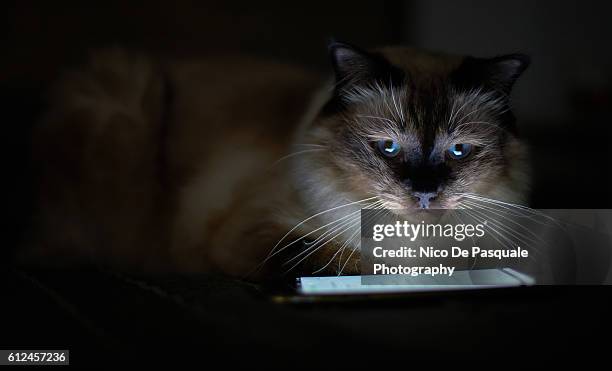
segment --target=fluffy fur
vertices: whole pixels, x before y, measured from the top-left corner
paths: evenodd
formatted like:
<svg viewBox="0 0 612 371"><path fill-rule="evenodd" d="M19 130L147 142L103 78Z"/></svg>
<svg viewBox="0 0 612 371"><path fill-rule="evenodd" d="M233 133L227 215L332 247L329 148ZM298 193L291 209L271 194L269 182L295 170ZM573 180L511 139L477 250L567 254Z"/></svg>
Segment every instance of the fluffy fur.
<svg viewBox="0 0 612 371"><path fill-rule="evenodd" d="M34 139L39 178L39 207L30 243L20 256L25 262L94 262L147 270L216 271L245 277L274 277L286 271L352 273L358 269L359 233L359 210L364 207L397 209L400 214L420 206L414 196L421 183L433 188L432 207L454 208L465 192L516 203L525 203L528 184L525 147L518 138L508 96L513 83L527 66L527 58L517 55L487 59L438 55L406 48L387 48L369 52L338 42L329 48L335 72L334 84L317 88L320 78L299 68L258 60L237 58L196 61L157 61L121 50L104 51L94 55L89 65L60 79L50 94L50 109L37 128ZM444 154L452 143L472 143L474 152L463 161L451 161ZM380 140L392 140L401 144L401 155L392 159L383 157L375 144Z"/></svg>

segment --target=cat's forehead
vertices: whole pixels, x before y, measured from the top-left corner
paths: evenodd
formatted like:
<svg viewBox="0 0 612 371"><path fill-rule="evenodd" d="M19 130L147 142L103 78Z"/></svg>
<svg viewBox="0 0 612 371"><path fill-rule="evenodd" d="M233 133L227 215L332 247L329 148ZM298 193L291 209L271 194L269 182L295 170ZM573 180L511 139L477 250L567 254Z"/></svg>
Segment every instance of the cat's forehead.
<svg viewBox="0 0 612 371"><path fill-rule="evenodd" d="M494 138L497 130L514 130L514 117L509 110L509 93L513 84L529 63L529 58L519 53L491 58L462 57L402 47L382 48L369 53L344 44L333 44L331 50L336 78L332 96L321 112L322 122L336 121L338 127L350 130L359 137L386 137L408 143L420 142L423 148L431 148L437 140L470 140L477 143Z"/></svg>
<svg viewBox="0 0 612 371"><path fill-rule="evenodd" d="M354 115L355 121L362 134L374 140L387 138L400 141L412 148L433 147L444 146L453 142L468 142L476 144L486 144L491 135L501 129L493 118L505 108L502 100L494 94L477 89L466 91L456 90L441 83L429 85L429 91L411 91L408 85L385 87L378 85L365 88L361 87L346 96L355 108Z"/></svg>

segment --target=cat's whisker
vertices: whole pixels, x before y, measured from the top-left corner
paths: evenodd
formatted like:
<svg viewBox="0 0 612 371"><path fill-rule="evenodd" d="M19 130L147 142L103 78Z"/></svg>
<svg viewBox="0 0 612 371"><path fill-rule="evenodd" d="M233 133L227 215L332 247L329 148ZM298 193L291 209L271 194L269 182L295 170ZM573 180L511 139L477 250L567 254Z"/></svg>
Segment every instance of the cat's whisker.
<svg viewBox="0 0 612 371"><path fill-rule="evenodd" d="M357 222L353 221L353 224L352 224L347 227L346 227L332 237L327 239L326 241L322 243L315 247L315 246L310 247L309 250L312 249L312 251L306 255L301 259L285 272L285 274L292 270L313 254L327 244L332 241L337 237L341 235L352 228L358 225L361 222L357 221Z"/></svg>
<svg viewBox="0 0 612 371"><path fill-rule="evenodd" d="M286 273L292 270L315 253L332 241L344 233L358 226L360 222L358 221L353 221L353 223L349 225L344 228L339 232L318 245L319 246L309 248L310 253L308 253L290 268L284 273Z"/></svg>
<svg viewBox="0 0 612 371"><path fill-rule="evenodd" d="M449 117L449 119L447 123L447 127L450 127L451 121L454 115L454 113L457 102L456 100L453 100L453 105L451 107L451 111Z"/></svg>
<svg viewBox="0 0 612 371"><path fill-rule="evenodd" d="M457 220L458 221L462 224L466 224L463 220L463 219L459 217L459 213L457 211L453 210L452 214ZM474 244L475 242L474 237L472 236L469 238L471 239ZM462 205L461 205L462 207L464 206ZM466 209L465 207L464 209Z"/></svg>
<svg viewBox="0 0 612 371"><path fill-rule="evenodd" d="M355 217L355 215L361 211L357 210L324 225L313 230L302 236L283 246L275 252L269 255L267 259L272 258L285 250L291 246L303 240L307 237L317 232L318 231L338 223L341 223L344 219Z"/></svg>
<svg viewBox="0 0 612 371"><path fill-rule="evenodd" d="M338 274L338 276L341 276L343 271L353 255L355 253L356 249L352 249L351 252L347 258L345 262L340 270Z"/></svg>
<svg viewBox="0 0 612 371"><path fill-rule="evenodd" d="M537 242L523 235L515 229L509 226L504 224L500 221L493 219L491 219L489 215L474 208L469 208L474 212L487 220L487 224L493 231L495 226L497 226L499 230L503 231L509 234L514 237L526 247L530 249L539 254L541 254L539 250L535 247L531 245L531 243L536 244ZM522 226L524 228L528 230L526 227ZM489 226L493 224L493 227ZM515 243L515 241L510 241Z"/></svg>
<svg viewBox="0 0 612 371"><path fill-rule="evenodd" d="M399 107L400 111L401 119L401 123L404 125L406 125L405 111L403 106L401 97L399 97L398 102Z"/></svg>
<svg viewBox="0 0 612 371"><path fill-rule="evenodd" d="M456 130L460 130L462 127L474 124L480 124L487 125L495 129L499 130L500 128L500 126L486 121L470 121L468 122L463 122L457 125L455 129Z"/></svg>
<svg viewBox="0 0 612 371"><path fill-rule="evenodd" d="M476 199L479 199L484 201L488 201L493 203L505 205L511 207L529 211L537 215L537 211L528 207L524 205L516 204L503 201L495 199L485 197L477 194L471 193L455 193L458 195L469 197Z"/></svg>
<svg viewBox="0 0 612 371"><path fill-rule="evenodd" d="M330 235L349 224L353 223L357 220L360 220L360 215L356 215L341 223L336 225L321 235L314 241L310 243L311 246L301 252L283 264L286 265L292 261L306 253L311 250L315 248L322 241ZM372 207L376 204L376 208L378 208L382 205L383 201L378 201L365 207L369 208ZM349 215L353 215L357 213L361 213L361 209L356 212ZM333 239L338 236L334 236Z"/></svg>
<svg viewBox="0 0 612 371"><path fill-rule="evenodd" d="M474 195L464 194L462 197L469 199L478 203L478 202L486 204L501 211L506 212L510 215L515 217L526 218L534 222L543 226L548 226L549 224L546 219L562 229L566 229L558 220L538 211L522 205L512 204L497 200L487 198L479 196L475 197Z"/></svg>
<svg viewBox="0 0 612 371"><path fill-rule="evenodd" d="M305 219L296 225L283 236L275 245L271 250L266 259L262 264L263 264L272 257L279 245L293 232L298 228L306 223L311 220L317 217L326 213L330 212L350 206L373 200L377 198L377 195L372 197L366 198L360 200L337 206L328 209L317 213ZM292 242L294 243L302 238Z"/></svg>
<svg viewBox="0 0 612 371"><path fill-rule="evenodd" d="M493 227L489 226L489 229L508 242L508 245L502 245L507 249L511 249L515 248L521 245L517 241L513 241L510 237L502 233L504 230L501 224L493 222ZM536 248L529 244L525 243L523 247L538 254L538 255L542 256L541 252ZM532 260L537 261L537 260L533 254L529 254L527 258ZM495 226L499 227L496 230Z"/></svg>
<svg viewBox="0 0 612 371"><path fill-rule="evenodd" d="M373 85L373 90L377 90L379 96L382 97L382 101L383 103L386 107L389 112L393 114L393 110L389 104L388 101L388 97L389 93L388 93L387 89L383 88L381 84L377 81L370 85ZM388 89L392 91L392 88Z"/></svg>
<svg viewBox="0 0 612 371"><path fill-rule="evenodd" d="M456 121L461 122L464 120L468 117L482 110L483 108L482 106L475 109L462 117L460 117L462 118Z"/></svg>
<svg viewBox="0 0 612 371"><path fill-rule="evenodd" d="M344 265L342 265L342 256L347 247L349 246L356 237L360 236L361 230L360 226L353 234L342 246L334 255L328 264L328 266L340 251L340 255L338 259L338 276L341 275L344 268L350 259L353 253L357 249L352 249L352 251ZM368 222L380 215L388 212L387 207L388 206L386 202L384 202L377 212L373 214L369 215L368 219L365 220Z"/></svg>
<svg viewBox="0 0 612 371"><path fill-rule="evenodd" d="M295 152L282 157L276 161L270 166L273 167L277 165L281 162L285 160L301 154L308 153L326 151L323 149L308 149L296 152Z"/></svg>
<svg viewBox="0 0 612 371"><path fill-rule="evenodd" d="M389 90L391 94L391 98L397 114L398 119L403 123L405 122L404 117L403 111L398 107L398 104L395 97L394 90L391 78L389 80L390 85L390 89ZM401 106L401 101L400 104Z"/></svg>
<svg viewBox="0 0 612 371"><path fill-rule="evenodd" d="M291 145L294 146L301 146L314 147L327 148L327 146L319 144L301 143L295 143Z"/></svg>
<svg viewBox="0 0 612 371"><path fill-rule="evenodd" d="M524 230L528 232L536 238L540 238L528 228L521 224L506 216L501 212L497 212L497 210L478 203L472 202L466 200L463 204L469 205L471 210L481 210L483 215L490 217L492 217L488 214L493 214L498 216L520 227Z"/></svg>
<svg viewBox="0 0 612 371"><path fill-rule="evenodd" d="M504 243L499 240L500 239L496 237L496 234L500 236L501 238L505 238L495 229L494 228L490 228L493 233L489 235L499 243L499 244L505 248L509 247ZM479 223L480 223L484 222L481 220L469 211L465 211L466 215L471 218L475 221ZM476 261L475 260L472 266L472 269L475 265ZM511 243L510 245L510 249L512 247ZM470 210L472 209L467 209Z"/></svg>
<svg viewBox="0 0 612 371"><path fill-rule="evenodd" d="M386 122L392 125L396 126L397 124L397 123L390 119L382 117L377 116L365 115L357 115L357 117L364 118L379 120L385 121Z"/></svg>
<svg viewBox="0 0 612 371"><path fill-rule="evenodd" d="M487 227L494 233L489 235L494 239L503 247L507 249L511 249L514 248L514 242L511 240L497 229L495 227L496 223L494 222L489 223L494 225ZM480 223L484 223L484 220L481 220L477 217L470 213L471 212L466 211L466 214L476 221ZM503 239L507 244L499 240L496 235ZM471 209L467 209L474 212L475 210ZM530 258L536 260L531 256L530 254ZM534 251L538 251L535 248Z"/></svg>
<svg viewBox="0 0 612 371"><path fill-rule="evenodd" d="M485 108L496 107L500 107L503 100L499 98L489 99L488 96L485 96L485 104L480 104L478 108L475 109L469 113L465 115L458 120L455 121L460 122L461 122L470 116L478 112L483 110ZM482 95L478 95L478 99L483 99ZM474 100L477 97L475 96Z"/></svg>
<svg viewBox="0 0 612 371"><path fill-rule="evenodd" d="M463 198L470 199L476 201L485 202L499 207L504 208L509 211L519 213L518 216L526 214L520 214L519 211L527 210L531 214L537 214L536 211L524 205L508 203L503 201L489 198L477 194L469 193L456 193L454 194Z"/></svg>
<svg viewBox="0 0 612 371"><path fill-rule="evenodd" d="M314 271L310 274L316 274L324 270L333 262L337 255L343 251L346 247L354 238L360 231L359 229L355 229L357 230L347 239L345 241L332 257L329 260L325 265Z"/></svg>
<svg viewBox="0 0 612 371"><path fill-rule="evenodd" d="M501 96L496 92L494 93L489 93L483 94L479 93L471 96L470 102L472 102L476 99L480 99L480 103L477 108L465 115L460 119L455 121L462 122L468 117L486 108L487 109L494 112L498 115L500 115L505 107L507 106L505 98L502 94Z"/></svg>
<svg viewBox="0 0 612 371"><path fill-rule="evenodd" d="M455 113L455 114L450 116L449 122L449 126L453 126L452 125L457 116L467 105L473 101L473 98L468 97L465 101ZM481 89L477 89L472 92L470 96L473 97L478 95Z"/></svg>
<svg viewBox="0 0 612 371"><path fill-rule="evenodd" d="M539 240L539 242L544 243L544 241L536 234L528 228L514 220L506 216L502 213L495 209L485 205L479 204L475 202L466 200L464 203L475 208L484 210L501 217L506 220L520 227L530 234L530 235ZM533 243L537 242L532 240Z"/></svg>
<svg viewBox="0 0 612 371"><path fill-rule="evenodd" d="M514 211L518 210L523 211L533 216L538 216L545 219L549 220L561 228L564 228L559 222L558 220L536 210L523 205L515 204L502 201L484 197L476 194L468 193L458 193L456 194L466 198L470 198L473 200L491 204L491 205L499 207L499 208ZM540 222L534 219L531 219L543 225L547 225L546 223ZM518 214L523 216L528 217L523 214Z"/></svg>
<svg viewBox="0 0 612 371"><path fill-rule="evenodd" d="M352 250L344 264L342 266L338 273L338 276L341 276L346 266L349 262L351 258L357 249L352 249ZM383 214L388 212L388 210L386 208L386 204L387 203L383 204L383 208L378 212L374 215L378 215Z"/></svg>
<svg viewBox="0 0 612 371"><path fill-rule="evenodd" d="M453 211L452 215L456 218L459 223L464 224L468 224L464 222L462 218L459 217L459 213L457 211ZM463 210L467 209L467 207L465 207L461 202L457 204L460 206L460 209ZM471 267L472 270L475 266L477 261L477 257L474 257L474 261ZM473 236L469 238L471 239L473 244L475 244L475 241Z"/></svg>
<svg viewBox="0 0 612 371"><path fill-rule="evenodd" d="M313 241L309 243L309 247L288 260L282 265L286 265L291 262L298 258L317 246L318 244L330 235L345 227L350 224L352 225L356 220L359 220L359 215L355 215L350 218L336 225L325 232L319 236Z"/></svg>
<svg viewBox="0 0 612 371"><path fill-rule="evenodd" d="M361 225L365 222L360 220L360 223L356 226L360 226L356 230L343 244L330 259L327 264L315 271L311 274L315 274L325 269L335 260L336 256L340 253L339 263L341 260L342 254L341 252L347 247L357 234L361 233ZM384 210L386 206L385 201L378 207L372 210ZM366 221L373 219L376 215L380 214L380 211L376 212L376 213L369 215Z"/></svg>
<svg viewBox="0 0 612 371"><path fill-rule="evenodd" d="M356 231L347 239L330 260L327 264L318 270L312 273L314 274L318 273L326 268L331 264L338 254L341 254L338 258L338 271L340 268L340 264L342 260L342 257L343 253L346 249L355 239L360 233L361 231L360 229L356 229Z"/></svg>

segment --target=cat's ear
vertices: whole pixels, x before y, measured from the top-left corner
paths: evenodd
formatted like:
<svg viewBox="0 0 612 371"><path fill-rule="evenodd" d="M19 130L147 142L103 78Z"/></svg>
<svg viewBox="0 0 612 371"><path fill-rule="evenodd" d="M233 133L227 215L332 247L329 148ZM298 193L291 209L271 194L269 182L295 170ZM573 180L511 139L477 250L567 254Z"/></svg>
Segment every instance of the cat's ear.
<svg viewBox="0 0 612 371"><path fill-rule="evenodd" d="M328 47L333 69L335 74L336 86L339 91L357 85L365 85L377 81L384 85L391 83L399 84L399 81L392 81L401 79L401 71L392 65L380 54L365 51L359 48L349 44L335 41L331 41Z"/></svg>
<svg viewBox="0 0 612 371"><path fill-rule="evenodd" d="M530 63L530 59L527 55L521 54L511 54L485 60L485 76L488 83L495 87L509 92L517 80L527 68Z"/></svg>
<svg viewBox="0 0 612 371"><path fill-rule="evenodd" d="M479 58L467 57L462 64L455 75L455 79L458 84L471 87L481 86L508 94L517 80L530 64L530 60L529 56L522 54L510 54L487 59Z"/></svg>

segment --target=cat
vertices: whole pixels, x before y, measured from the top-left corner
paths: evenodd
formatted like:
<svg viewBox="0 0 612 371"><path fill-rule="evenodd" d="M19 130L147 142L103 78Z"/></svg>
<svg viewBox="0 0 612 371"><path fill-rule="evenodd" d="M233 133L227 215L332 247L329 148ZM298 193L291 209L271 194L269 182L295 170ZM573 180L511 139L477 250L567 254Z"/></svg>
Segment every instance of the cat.
<svg viewBox="0 0 612 371"><path fill-rule="evenodd" d="M267 279L287 273L354 274L359 272L359 210L363 208L390 209L403 214L415 209L460 207L464 200L492 199L522 205L528 200L529 172L527 148L518 135L509 97L513 85L529 64L529 57L517 53L488 59L434 53L406 47L387 47L367 51L347 43L333 42L328 47L335 78L327 83L322 77L303 68L260 59L235 56L189 60L162 60L121 49L97 51L86 65L63 75L49 92L48 109L35 129L33 144L38 186L38 206L29 243L21 252L20 261L62 265L88 262L146 271L216 272L252 279Z"/></svg>

